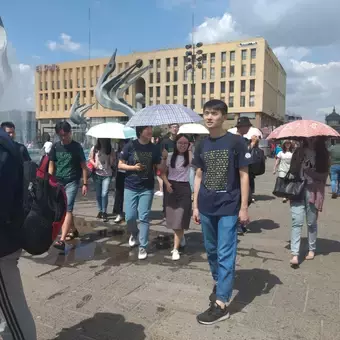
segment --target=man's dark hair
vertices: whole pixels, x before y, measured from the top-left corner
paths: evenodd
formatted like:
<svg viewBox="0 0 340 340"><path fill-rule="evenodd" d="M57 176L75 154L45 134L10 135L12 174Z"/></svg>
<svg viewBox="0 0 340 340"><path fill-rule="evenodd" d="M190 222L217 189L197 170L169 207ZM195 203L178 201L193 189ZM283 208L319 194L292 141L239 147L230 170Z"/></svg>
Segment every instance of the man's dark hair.
<svg viewBox="0 0 340 340"><path fill-rule="evenodd" d="M61 121L56 124L55 129L56 134L59 134L60 132L61 131L65 131L63 132L67 133L71 132L71 125L66 121Z"/></svg>
<svg viewBox="0 0 340 340"><path fill-rule="evenodd" d="M9 121L7 122L2 122L1 124L1 128L6 129L4 128L8 128L15 129L15 124L13 122L9 122Z"/></svg>
<svg viewBox="0 0 340 340"><path fill-rule="evenodd" d="M137 127L136 128L136 134L137 138L140 138L140 136L145 129L149 127L147 126L139 126Z"/></svg>
<svg viewBox="0 0 340 340"><path fill-rule="evenodd" d="M216 99L212 99L204 104L203 109L204 112L207 109L216 110L214 111L219 111L224 115L226 115L228 112L228 107L226 103L220 100Z"/></svg>

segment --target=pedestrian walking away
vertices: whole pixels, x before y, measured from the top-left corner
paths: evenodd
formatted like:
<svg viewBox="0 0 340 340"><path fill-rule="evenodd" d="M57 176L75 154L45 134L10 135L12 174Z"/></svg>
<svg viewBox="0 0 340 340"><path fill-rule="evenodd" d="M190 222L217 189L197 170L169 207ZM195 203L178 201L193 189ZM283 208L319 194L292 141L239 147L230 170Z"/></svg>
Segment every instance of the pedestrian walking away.
<svg viewBox="0 0 340 340"><path fill-rule="evenodd" d="M335 199L339 196L340 196L340 144L338 141L334 141L333 140L332 145L329 149L330 157L330 174L331 180L332 198Z"/></svg>
<svg viewBox="0 0 340 340"><path fill-rule="evenodd" d="M161 153L159 148L151 142L152 134L152 126L146 126L144 127L137 127L136 131L138 139L125 145L119 161L119 169L126 171L124 197L125 215L128 231L131 235L129 241L129 245L134 248L139 242L139 252L138 257L141 261L147 258L147 251L149 232L149 215L153 199L155 173L154 172L154 167L162 171L161 160ZM138 230L137 223L138 218L140 223Z"/></svg>
<svg viewBox="0 0 340 340"><path fill-rule="evenodd" d="M174 230L174 247L172 251L172 259L176 261L180 259L179 249L185 245L184 230L189 229L192 205L190 184L189 182L190 166L192 158L191 152L189 150L190 142L187 136L181 134L176 137L176 145L173 153L169 153L166 163L166 171L163 172L163 179L166 189L165 195L166 217L166 224L167 228Z"/></svg>
<svg viewBox="0 0 340 340"><path fill-rule="evenodd" d="M0 128L0 233L0 338L7 340L37 340L35 323L27 304L22 284L18 263L21 252L21 247L20 231L23 221L23 180L23 164L19 149L4 130Z"/></svg>
<svg viewBox="0 0 340 340"><path fill-rule="evenodd" d="M193 218L195 223L201 223L205 247L213 279L215 283L213 291L210 297L210 308L196 317L199 323L208 325L227 319L229 315L227 304L231 298L235 273L235 264L237 244L237 222L239 217L240 223L245 224L249 222L248 213L249 183L248 168L251 157L243 137L223 131L223 123L226 119L228 108L226 104L219 100L211 100L204 105L203 112L204 121L209 131L210 135L206 138L196 147L193 162L197 168L195 178L194 201Z"/></svg>

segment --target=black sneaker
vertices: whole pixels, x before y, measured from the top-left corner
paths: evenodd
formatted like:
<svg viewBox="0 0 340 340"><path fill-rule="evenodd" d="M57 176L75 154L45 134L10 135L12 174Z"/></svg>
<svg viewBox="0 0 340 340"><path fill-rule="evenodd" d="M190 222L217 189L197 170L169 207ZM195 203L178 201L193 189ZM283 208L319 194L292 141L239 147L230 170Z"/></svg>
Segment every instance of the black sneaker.
<svg viewBox="0 0 340 340"><path fill-rule="evenodd" d="M332 193L332 199L337 199L338 195L336 193Z"/></svg>
<svg viewBox="0 0 340 340"><path fill-rule="evenodd" d="M99 212L96 218L99 219L101 219L103 217L103 213L101 212Z"/></svg>
<svg viewBox="0 0 340 340"><path fill-rule="evenodd" d="M197 320L200 324L209 325L228 319L230 316L226 306L223 310L219 305L215 303L211 303L209 308L204 312L201 314L197 316Z"/></svg>
<svg viewBox="0 0 340 340"><path fill-rule="evenodd" d="M213 288L213 290L209 297L209 299L213 304L216 300L216 293L217 285L215 284Z"/></svg>
<svg viewBox="0 0 340 340"><path fill-rule="evenodd" d="M106 213L102 213L102 218L103 222L108 222L108 214Z"/></svg>

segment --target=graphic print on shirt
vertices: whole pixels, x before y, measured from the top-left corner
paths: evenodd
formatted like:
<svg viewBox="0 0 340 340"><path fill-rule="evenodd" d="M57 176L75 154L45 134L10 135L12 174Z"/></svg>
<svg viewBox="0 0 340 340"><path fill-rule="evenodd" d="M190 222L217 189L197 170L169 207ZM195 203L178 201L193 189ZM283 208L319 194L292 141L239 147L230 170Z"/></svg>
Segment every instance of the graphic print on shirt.
<svg viewBox="0 0 340 340"><path fill-rule="evenodd" d="M137 175L143 178L148 178L148 176L151 172L152 174L152 152L148 152L134 151L134 153L133 155L135 164L139 163L143 165L144 169L142 171L136 172Z"/></svg>
<svg viewBox="0 0 340 340"><path fill-rule="evenodd" d="M225 150L215 150L204 152L204 155L203 155L206 168L204 183L205 187L209 190L220 191L226 191L228 183L227 184L227 179L229 163L229 154L228 150L224 149Z"/></svg>
<svg viewBox="0 0 340 340"><path fill-rule="evenodd" d="M70 152L57 152L57 159L56 176L59 178L67 178L69 177L72 170L72 153Z"/></svg>

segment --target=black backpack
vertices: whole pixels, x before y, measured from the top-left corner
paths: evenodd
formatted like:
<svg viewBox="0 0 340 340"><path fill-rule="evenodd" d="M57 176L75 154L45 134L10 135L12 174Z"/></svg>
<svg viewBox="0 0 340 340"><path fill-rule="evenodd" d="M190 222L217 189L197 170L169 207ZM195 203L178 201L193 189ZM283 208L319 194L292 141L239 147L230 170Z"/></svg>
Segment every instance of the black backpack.
<svg viewBox="0 0 340 340"><path fill-rule="evenodd" d="M252 162L249 166L249 171L252 175L257 176L263 175L264 174L266 169L265 164L266 157L265 159L264 151L258 147L256 147L252 149L250 153L251 153Z"/></svg>

